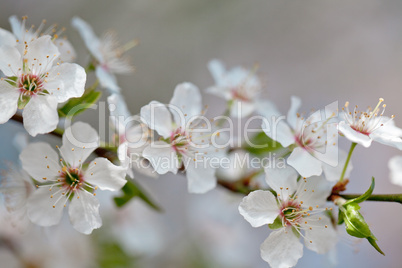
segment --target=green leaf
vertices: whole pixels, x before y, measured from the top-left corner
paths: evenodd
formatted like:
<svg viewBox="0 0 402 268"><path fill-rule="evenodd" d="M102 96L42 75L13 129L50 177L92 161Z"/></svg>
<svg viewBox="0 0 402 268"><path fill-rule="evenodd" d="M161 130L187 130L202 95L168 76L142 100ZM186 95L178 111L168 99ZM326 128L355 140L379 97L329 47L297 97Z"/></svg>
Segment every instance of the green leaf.
<svg viewBox="0 0 402 268"><path fill-rule="evenodd" d="M374 189L375 185L375 179L376 178L372 177L372 182L369 189L363 194L360 196L356 198L348 200L344 205L344 206L351 203L360 203L368 199L371 195Z"/></svg>
<svg viewBox="0 0 402 268"><path fill-rule="evenodd" d="M115 197L114 200L117 206L121 207L128 203L132 198L137 197L141 199L151 207L156 210L158 211L162 211L161 208L152 201L141 187L132 180L129 179L122 189L123 195L118 197Z"/></svg>
<svg viewBox="0 0 402 268"><path fill-rule="evenodd" d="M61 117L72 117L77 115L83 112L87 109L91 107L92 105L98 101L102 94L100 91L95 91L95 89L92 89L85 92L84 95L79 98L73 98L68 101L65 105L58 110L60 118Z"/></svg>
<svg viewBox="0 0 402 268"><path fill-rule="evenodd" d="M258 156L262 156L270 152L276 151L283 148L279 142L275 141L269 137L263 131L258 133L255 136L250 139L249 144L245 143L242 148L253 154Z"/></svg>

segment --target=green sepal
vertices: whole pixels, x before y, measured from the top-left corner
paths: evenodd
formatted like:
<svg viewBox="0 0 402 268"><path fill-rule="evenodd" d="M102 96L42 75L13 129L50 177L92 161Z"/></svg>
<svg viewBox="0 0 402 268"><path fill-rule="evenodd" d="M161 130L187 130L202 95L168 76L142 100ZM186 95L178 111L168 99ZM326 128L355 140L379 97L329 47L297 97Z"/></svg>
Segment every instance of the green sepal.
<svg viewBox="0 0 402 268"><path fill-rule="evenodd" d="M147 204L154 209L158 211L162 211L160 207L153 201L151 199L140 186L130 179L128 179L127 183L123 186L122 190L123 194L121 196L117 197L114 198L115 203L118 207L122 207L129 202L132 198L137 197L141 199Z"/></svg>
<svg viewBox="0 0 402 268"><path fill-rule="evenodd" d="M92 105L98 101L102 94L102 92L92 89L87 91L79 98L73 98L68 101L65 105L58 110L59 116L62 117L72 117L77 115L83 112L87 109L91 107ZM78 107L79 109L76 108Z"/></svg>
<svg viewBox="0 0 402 268"><path fill-rule="evenodd" d="M280 217L278 216L274 221L272 224L268 224L268 226L269 228L275 230L273 229L278 229L283 227L282 221Z"/></svg>
<svg viewBox="0 0 402 268"><path fill-rule="evenodd" d="M4 80L10 84L10 85L15 86L16 86L17 82L17 77L15 76L11 76L13 77L6 77L8 78Z"/></svg>
<svg viewBox="0 0 402 268"><path fill-rule="evenodd" d="M375 185L375 180L373 176L372 178L372 182L369 188L365 193L358 197L353 199L348 200L343 206L344 206L351 203L360 203L368 199L371 195L374 189Z"/></svg>
<svg viewBox="0 0 402 268"><path fill-rule="evenodd" d="M26 96L27 95L23 95L19 98L18 103L18 109L24 109L26 105L27 105L30 100L30 97Z"/></svg>
<svg viewBox="0 0 402 268"><path fill-rule="evenodd" d="M267 154L271 152L279 150L283 148L279 142L275 141L269 137L263 131L258 133L250 139L250 144L245 144L243 145L243 149L257 156L262 156ZM258 144L258 147L254 146Z"/></svg>
<svg viewBox="0 0 402 268"><path fill-rule="evenodd" d="M377 239L371 231L369 226L360 212L360 208L359 203L360 203L368 199L372 193L374 189L375 184L375 180L373 176L371 185L369 189L362 195L356 198L349 200L340 206L339 212L338 223L339 224L345 223L346 230L349 235L359 238L366 238L373 247L381 254L385 255L376 243Z"/></svg>

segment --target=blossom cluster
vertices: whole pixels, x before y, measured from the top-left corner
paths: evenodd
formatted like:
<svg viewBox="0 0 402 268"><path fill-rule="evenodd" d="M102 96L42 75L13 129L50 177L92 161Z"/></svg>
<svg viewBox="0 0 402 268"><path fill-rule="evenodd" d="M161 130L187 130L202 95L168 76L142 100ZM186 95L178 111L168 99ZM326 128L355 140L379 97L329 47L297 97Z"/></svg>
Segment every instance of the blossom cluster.
<svg viewBox="0 0 402 268"><path fill-rule="evenodd" d="M187 179L188 192L202 194L212 190L219 184L233 191L246 195L238 206L239 213L254 227L267 226L273 230L261 246L261 257L272 267L294 267L303 254L303 246L322 255L335 247L338 239L335 210L339 212L339 222L344 221L348 233L353 236L358 232L352 227L359 208L357 204L369 197L346 201L338 193L344 189L353 169L350 160L354 147L360 145L367 148L374 141L402 150L402 129L395 126L393 118L385 116L385 105L381 97L375 107L360 112L357 106L351 111L348 102L339 110L336 103L306 115L300 112L301 100L295 96L291 97L289 111L284 116L271 101L262 97L263 85L254 68L235 67L227 70L221 61L214 59L208 65L214 84L205 89L205 93L214 95L226 101L224 114L212 119L206 117L208 106L203 104L201 90L194 84L187 82L178 84L169 103L153 101L142 107L137 115L131 115L123 96L115 74L131 73L133 68L123 53L135 45L135 40L121 47L112 32L98 38L89 24L80 18L74 17L71 24L80 34L91 56L86 69L75 63L76 53L71 43L52 27L43 31L43 24L36 30L26 27L26 20L11 16L10 20L12 32L0 28L0 70L3 74L0 83L0 124L22 115L24 127L30 136L52 133L61 137L63 145L54 147L44 142L34 142L24 145L19 158L23 169L13 168L1 181L1 188L5 198L5 205L12 214L40 226L55 226L62 220L64 208L68 206L68 215L73 228L84 234L91 234L93 230L101 227L100 203L96 196L97 190L121 191L125 194L127 185L148 177L156 178L167 173L184 173ZM90 124L75 120L75 114L68 113L74 105L93 104L99 99L87 97L97 93L98 82L107 95L111 144L101 140L98 133ZM237 146L232 146L231 118L245 119L257 115L261 123L252 144L248 139ZM259 159L272 153L281 165L239 166L234 162L238 155L252 155ZM392 182L402 186L401 157L395 157L389 162ZM339 147L339 139L350 140L351 147L348 153ZM94 71L97 80L93 86L87 87L87 73ZM357 236L366 239L380 251L370 230L367 235ZM231 165L223 165L225 159Z"/></svg>

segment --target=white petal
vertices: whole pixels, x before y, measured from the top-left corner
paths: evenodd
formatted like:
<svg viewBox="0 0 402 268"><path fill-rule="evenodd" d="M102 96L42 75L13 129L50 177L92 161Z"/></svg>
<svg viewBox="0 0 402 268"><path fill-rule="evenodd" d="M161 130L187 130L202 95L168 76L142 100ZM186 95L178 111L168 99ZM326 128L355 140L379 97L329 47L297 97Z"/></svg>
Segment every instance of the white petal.
<svg viewBox="0 0 402 268"><path fill-rule="evenodd" d="M205 164L201 162L195 162L191 159L186 158L184 161L189 160L189 163L186 168L186 174L188 181L188 193L196 193L200 194L205 193L211 190L216 187L217 181L215 174L215 168L211 167L206 163Z"/></svg>
<svg viewBox="0 0 402 268"><path fill-rule="evenodd" d="M16 45L16 37L10 32L4 29L0 28L0 46L5 46L3 45L12 46Z"/></svg>
<svg viewBox="0 0 402 268"><path fill-rule="evenodd" d="M24 126L28 133L32 136L36 136L37 134L41 134L48 133L54 130L57 126L59 119L57 111L57 102L55 98L51 96L44 96L36 95L38 96L33 96L25 107L23 111Z"/></svg>
<svg viewBox="0 0 402 268"><path fill-rule="evenodd" d="M90 52L98 61L103 62L103 58L101 53L100 50L100 43L99 39L95 34L93 31L92 27L86 22L80 18L78 17L73 17L71 23L74 28L78 31L85 44L87 48Z"/></svg>
<svg viewBox="0 0 402 268"><path fill-rule="evenodd" d="M293 150L293 151L287 160L287 163L297 170L296 171L303 177L308 177L316 175L320 175L322 172L322 163L321 161L317 159L304 149L299 147L298 147Z"/></svg>
<svg viewBox="0 0 402 268"><path fill-rule="evenodd" d="M46 72L53 66L53 62L58 58L60 54L57 48L52 41L50 36L46 35L33 40L32 42L28 43L27 53L24 55L24 59L28 59L27 65L32 69L32 73L40 75Z"/></svg>
<svg viewBox="0 0 402 268"><path fill-rule="evenodd" d="M288 112L287 116L287 120L292 128L295 129L297 124L297 113L301 105L301 100L297 97L296 96L292 96L291 99L291 106Z"/></svg>
<svg viewBox="0 0 402 268"><path fill-rule="evenodd" d="M287 268L295 266L303 254L303 246L299 239L295 236L290 228L283 228L279 230L272 232L266 240L262 243L260 248L261 252L261 256L265 261L269 263L272 268Z"/></svg>
<svg viewBox="0 0 402 268"><path fill-rule="evenodd" d="M56 98L58 102L64 102L71 98L81 97L85 91L86 75L84 68L76 64L72 63L66 63L53 67L49 72L48 77L46 80L45 88Z"/></svg>
<svg viewBox="0 0 402 268"><path fill-rule="evenodd" d="M7 77L17 76L19 72L18 69L23 67L22 66L22 60L21 55L18 50L17 48L10 46L1 46L0 49L0 69Z"/></svg>
<svg viewBox="0 0 402 268"><path fill-rule="evenodd" d="M44 188L39 188L32 193L27 202L27 211L29 219L34 223L43 226L50 226L55 225L60 222L63 212L64 205L66 198L65 196L62 196L61 191L56 194L58 187L54 187L50 192L48 187L42 187ZM62 198L59 200L60 196ZM50 197L53 196L53 198Z"/></svg>
<svg viewBox="0 0 402 268"><path fill-rule="evenodd" d="M66 39L58 39L54 40L54 43L58 49L60 53L59 60L62 62L72 62L74 61L76 57L76 53L74 48L70 42Z"/></svg>
<svg viewBox="0 0 402 268"><path fill-rule="evenodd" d="M96 68L95 72L97 77L98 78L101 85L103 87L107 89L113 93L120 92L120 88L118 85L116 78L111 72L107 70L103 67L99 65Z"/></svg>
<svg viewBox="0 0 402 268"><path fill-rule="evenodd" d="M392 158L391 158L388 164L388 166L390 170L390 179L393 184L397 185L402 186L402 156L396 156Z"/></svg>
<svg viewBox="0 0 402 268"><path fill-rule="evenodd" d="M61 167L59 163L59 155L53 150L49 144L42 142L38 142L29 144L21 153L19 157L22 164L23 169L31 176L36 180L40 182L44 182L44 178L49 179L47 180L53 179L58 176L58 171L60 171Z"/></svg>
<svg viewBox="0 0 402 268"><path fill-rule="evenodd" d="M114 93L107 98L108 106L110 113L113 123L115 126L116 130L120 129L119 123L120 117L123 117L120 119L126 120L130 117L131 117L131 114L128 109L123 95L116 93Z"/></svg>
<svg viewBox="0 0 402 268"><path fill-rule="evenodd" d="M18 90L11 86L8 82L2 81L0 79L0 124L2 124L6 122L16 113L18 105L19 94Z"/></svg>
<svg viewBox="0 0 402 268"><path fill-rule="evenodd" d="M108 159L99 157L95 159L89 164L88 168L85 172L85 180L91 184L98 186L101 190L105 190L116 191L121 189L127 182L125 178L126 172L126 168L112 164Z"/></svg>
<svg viewBox="0 0 402 268"><path fill-rule="evenodd" d="M208 64L208 68L210 72L216 83L224 76L225 72L225 67L221 61L216 59L212 59Z"/></svg>
<svg viewBox="0 0 402 268"><path fill-rule="evenodd" d="M159 174L165 174L169 171L176 174L179 167L179 161L176 153L172 147L168 144L162 141L157 141L144 149L143 153L143 157L149 160L155 170Z"/></svg>
<svg viewBox="0 0 402 268"><path fill-rule="evenodd" d="M269 137L274 140L279 142L283 147L287 147L290 145L295 143L295 138L294 134L292 130L289 126L284 120L284 117L280 117L276 119L276 122L272 122L270 126L267 127L266 121L262 126L263 130L267 135Z"/></svg>
<svg viewBox="0 0 402 268"><path fill-rule="evenodd" d="M247 196L245 196L239 206L239 211L242 216L254 227L258 227L269 224L273 223L279 214L279 210L276 198L274 196L270 191L257 190L252 192Z"/></svg>
<svg viewBox="0 0 402 268"><path fill-rule="evenodd" d="M297 182L298 174L294 168L288 165L284 168L274 167L265 167L266 181L269 186L275 191L279 193L283 192L286 197L287 194L292 195L296 191L297 187Z"/></svg>
<svg viewBox="0 0 402 268"><path fill-rule="evenodd" d="M388 135L384 133L376 134L378 133L372 133L370 136L373 140L382 144L394 147L400 150L402 150L402 138L400 137Z"/></svg>
<svg viewBox="0 0 402 268"><path fill-rule="evenodd" d="M230 88L214 86L208 88L204 91L207 93L215 95L222 98L226 100L228 100L232 99L232 96Z"/></svg>
<svg viewBox="0 0 402 268"><path fill-rule="evenodd" d="M309 249L320 254L326 253L330 250L336 245L337 241L337 234L329 218L325 216L318 217L317 216L306 217L306 221L312 223L306 225L305 232L305 246ZM312 228L310 231L310 227Z"/></svg>
<svg viewBox="0 0 402 268"><path fill-rule="evenodd" d="M250 115L254 112L255 108L255 104L254 102L240 101L236 99L232 103L230 111L230 115L235 118L242 118L246 117Z"/></svg>
<svg viewBox="0 0 402 268"><path fill-rule="evenodd" d="M169 108L173 115L174 120L179 126L186 127L186 122L192 122L197 116L201 115L202 107L202 100L201 95L198 88L194 85L190 83L183 83L176 86L173 97L171 99Z"/></svg>
<svg viewBox="0 0 402 268"><path fill-rule="evenodd" d="M66 129L63 135L63 146L60 148L63 159L73 167L77 167L85 161L88 157L99 145L99 136L96 130L88 124L83 122L78 121L71 126Z"/></svg>
<svg viewBox="0 0 402 268"><path fill-rule="evenodd" d="M314 210L318 205L320 210L326 204L327 200L331 193L333 184L319 176L312 176L314 177L309 177L305 179L300 179L298 183L299 189L296 194L299 201L303 201L303 207L308 208L312 207Z"/></svg>
<svg viewBox="0 0 402 268"><path fill-rule="evenodd" d="M68 213L69 213L70 221L75 229L80 232L84 234L91 234L93 230L102 227L102 220L99 214L99 208L100 204L96 197L92 194L85 191L79 191L78 196L76 193L69 206Z"/></svg>
<svg viewBox="0 0 402 268"><path fill-rule="evenodd" d="M348 124L343 121L341 121L338 126L339 130L339 132L343 134L346 138L353 142L357 143L367 148L368 147L371 145L372 139L368 136L364 134L358 132L351 128L349 124Z"/></svg>
<svg viewBox="0 0 402 268"><path fill-rule="evenodd" d="M141 107L141 119L147 124L149 128L155 130L160 135L165 138L169 138L172 133L172 121L171 114L165 105L159 102L155 101L151 101L148 105Z"/></svg>
<svg viewBox="0 0 402 268"><path fill-rule="evenodd" d="M255 102L256 112L265 118L269 122L273 121L272 120L272 117L279 117L281 114L274 103L268 100L262 99L260 100L258 100Z"/></svg>
<svg viewBox="0 0 402 268"><path fill-rule="evenodd" d="M325 178L329 181L336 181L340 179L340 176L343 170L345 162L346 162L347 154L345 151L339 149L338 154L339 152L338 159L338 165L334 167L323 162L322 164L322 168L325 175ZM349 178L352 170L353 168L352 161L350 161L346 170L345 174L345 178Z"/></svg>
<svg viewBox="0 0 402 268"><path fill-rule="evenodd" d="M16 38L22 41L23 37L25 33L25 27L22 27L22 25L17 16L15 15L13 15L9 17L9 22L11 26L12 31Z"/></svg>

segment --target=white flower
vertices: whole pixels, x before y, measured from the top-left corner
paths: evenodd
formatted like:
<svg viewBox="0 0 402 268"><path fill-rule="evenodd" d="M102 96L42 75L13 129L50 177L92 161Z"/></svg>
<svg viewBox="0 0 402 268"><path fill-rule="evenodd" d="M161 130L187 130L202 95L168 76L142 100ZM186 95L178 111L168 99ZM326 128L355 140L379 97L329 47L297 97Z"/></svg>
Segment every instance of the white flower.
<svg viewBox="0 0 402 268"><path fill-rule="evenodd" d="M113 135L112 140L118 144L118 157L121 165L127 168L127 174L132 178L134 178L134 174L133 169L144 175L152 177L156 177L157 175L153 170L147 159L145 159L142 155L143 150L150 144L152 136L152 132L147 125L142 122L139 116L132 116L128 110L123 96L115 93L107 98L110 115L109 119L110 125Z"/></svg>
<svg viewBox="0 0 402 268"><path fill-rule="evenodd" d="M87 48L96 61L95 64L96 68L95 72L100 83L103 87L115 92L119 92L120 88L117 83L116 78L113 74L125 74L133 72L134 68L130 64L127 58L123 58L122 54L129 49L136 45L137 41L132 41L124 46L120 47L118 42L117 42L115 34L111 32L105 33L101 39L98 38L93 31L92 27L85 21L78 17L74 17L72 20L72 25L80 34Z"/></svg>
<svg viewBox="0 0 402 268"><path fill-rule="evenodd" d="M73 62L76 57L76 53L73 47L69 41L65 38L60 38L60 34L66 29L63 28L57 32L56 25L51 25L47 30L42 31L46 23L44 19L38 28L31 27L26 29L26 21L27 17L23 17L21 21L14 15L9 18L10 25L11 23L12 33L0 28L0 46L4 45L13 46L19 44L24 44L29 43L43 35L47 35L51 36L54 43L59 50L60 54L58 60L61 62Z"/></svg>
<svg viewBox="0 0 402 268"><path fill-rule="evenodd" d="M370 146L373 140L386 145L392 146L401 150L402 150L402 129L396 127L393 120L394 116L389 117L383 116L386 105L382 105L383 110L381 112L380 110L381 103L385 100L380 97L378 104L373 110L369 107L365 112L357 110L357 105L352 113L348 108L349 102L345 103L344 113L342 114L344 118L339 124L339 132L343 134L346 138L355 143L368 147Z"/></svg>
<svg viewBox="0 0 402 268"><path fill-rule="evenodd" d="M342 171L343 165L346 160L346 154L342 150L338 150L337 137L337 125L329 122L335 117L335 113L331 111L332 107L325 111L327 119L322 121L321 116L321 111L319 110L310 115L307 119L301 116L298 112L301 102L299 98L292 96L291 101L291 106L288 112L286 121L282 118L278 117L279 113L276 108L267 106L264 114L267 120L275 119L275 122L264 121L262 127L263 131L272 139L279 142L283 147L287 147L292 150L286 162L297 170L300 175L304 177L316 176L320 175L324 172L327 180L332 181L338 180ZM351 168L350 166L347 173L349 173Z"/></svg>
<svg viewBox="0 0 402 268"><path fill-rule="evenodd" d="M331 188L327 181L320 177L302 178L297 182L298 175L293 168L288 167L281 169L266 168L266 179L269 186L276 192L277 196L269 191L258 190L251 193L243 199L239 207L240 214L254 227L258 227L274 223L274 226L269 226L275 229L261 245L261 257L273 267L288 267L295 266L298 260L303 255L303 248L302 244L299 240L299 235L303 238L306 247L311 250L321 254L329 251L336 244L336 233L329 218L322 212L329 209L325 207L326 199L330 194Z"/></svg>
<svg viewBox="0 0 402 268"><path fill-rule="evenodd" d="M0 191L4 197L4 204L11 217L10 220L12 225L17 228L20 232L24 232L28 227L30 223L27 216L27 211L26 207L27 199L34 189L34 186L30 178L27 173L15 166L16 165L8 165L8 169L1 172L0 185Z"/></svg>
<svg viewBox="0 0 402 268"><path fill-rule="evenodd" d="M81 233L90 234L92 230L98 228L103 224L99 214L99 202L95 197L96 189L115 191L121 189L126 182L125 177L125 169L114 165L105 158L96 158L87 166L83 164L87 158L97 147L99 140L98 133L86 123L78 122L68 128L63 136L63 146L59 149L62 159L48 144L41 142L33 143L23 150L20 156L23 168L38 182L37 189L30 197L27 204L28 216L33 223L43 226L51 226L59 223L65 206L69 201L69 217L74 228Z"/></svg>
<svg viewBox="0 0 402 268"><path fill-rule="evenodd" d="M71 63L65 63L52 66L59 55L58 48L54 45L49 36L44 36L34 40L25 46L19 45L15 47L9 46L4 46L0 47L0 70L6 75L0 81L0 124L7 122L16 112L18 108L24 109L22 115L24 119L24 126L30 135L35 136L39 134L47 133L55 129L59 120L57 110L58 103L65 102L70 98L82 96L85 89L86 75L85 71L81 66Z"/></svg>
<svg viewBox="0 0 402 268"><path fill-rule="evenodd" d="M392 183L396 185L402 186L402 156L396 156L392 158L391 158L388 163L388 166L390 170L390 178Z"/></svg>
<svg viewBox="0 0 402 268"><path fill-rule="evenodd" d="M223 98L229 102L230 110L230 115L237 118L242 118L248 116L255 110L258 104L262 86L260 80L254 73L254 71L245 69L242 67L236 67L227 71L221 61L217 60L213 60L209 62L208 67L215 81L215 85L207 89L207 92Z"/></svg>
<svg viewBox="0 0 402 268"><path fill-rule="evenodd" d="M155 170L159 174L164 174L168 172L172 172L176 174L179 168L184 164L188 181L188 190L192 193L204 193L212 189L216 186L215 168L218 163L212 163L211 159L217 160L220 156L221 150L210 144L211 138L217 135L212 136L211 129L204 128L209 121L199 120L202 113L201 95L197 87L189 83L184 83L178 85L170 102L169 108L159 102L153 101L141 109L141 116L143 121L147 124L149 128L155 130L161 137L161 139L152 143L144 149L143 156L150 161Z"/></svg>

